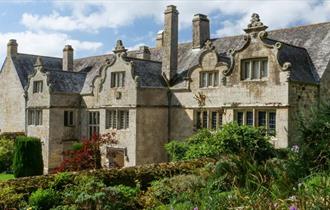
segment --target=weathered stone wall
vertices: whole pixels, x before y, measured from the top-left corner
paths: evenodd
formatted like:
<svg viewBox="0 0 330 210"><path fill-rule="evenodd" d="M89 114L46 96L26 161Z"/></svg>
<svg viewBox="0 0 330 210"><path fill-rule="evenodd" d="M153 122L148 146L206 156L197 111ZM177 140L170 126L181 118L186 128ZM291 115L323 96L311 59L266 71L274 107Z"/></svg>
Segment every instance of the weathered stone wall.
<svg viewBox="0 0 330 210"><path fill-rule="evenodd" d="M10 57L7 57L0 73L0 82L1 86L0 91L0 132L25 132L25 104L24 91L15 68L13 63Z"/></svg>
<svg viewBox="0 0 330 210"><path fill-rule="evenodd" d="M177 107L174 107L170 108L170 140L179 140L191 135L192 135L195 130L194 125L194 121L193 116L194 114L193 109L188 109Z"/></svg>
<svg viewBox="0 0 330 210"><path fill-rule="evenodd" d="M63 151L69 147L68 143L72 143L79 140L79 128L80 130L79 121L79 114L77 109L69 108L50 108L49 125L49 161L48 168L52 169L59 166L63 159L62 155ZM74 111L74 126L64 126L64 111Z"/></svg>
<svg viewBox="0 0 330 210"><path fill-rule="evenodd" d="M168 142L168 108L147 107L143 108L137 108L136 119L136 165L151 163L156 163L163 162L167 161L167 156L164 148L164 144Z"/></svg>
<svg viewBox="0 0 330 210"><path fill-rule="evenodd" d="M297 143L299 136L299 124L298 119L299 121L299 115L305 116L308 119L311 109L314 106L318 103L319 95L319 87L318 85L298 83L294 82L290 82L289 91L290 108L289 117L289 137L291 141L289 144L290 145Z"/></svg>
<svg viewBox="0 0 330 210"><path fill-rule="evenodd" d="M329 62L327 67L323 74L321 79L320 80L320 91L319 96L320 94L320 100L323 102L329 102L330 100L330 62Z"/></svg>

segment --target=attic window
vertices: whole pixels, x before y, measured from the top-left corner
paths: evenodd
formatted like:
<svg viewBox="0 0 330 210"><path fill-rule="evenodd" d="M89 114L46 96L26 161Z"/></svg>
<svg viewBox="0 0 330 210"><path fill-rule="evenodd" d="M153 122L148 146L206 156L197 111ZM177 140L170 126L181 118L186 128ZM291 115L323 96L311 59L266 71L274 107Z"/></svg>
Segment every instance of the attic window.
<svg viewBox="0 0 330 210"><path fill-rule="evenodd" d="M125 81L125 72L112 72L111 75L111 85L112 89L114 87L124 87Z"/></svg>
<svg viewBox="0 0 330 210"><path fill-rule="evenodd" d="M200 86L201 88L210 87L217 87L219 84L219 75L218 71L210 71L208 72L200 72Z"/></svg>
<svg viewBox="0 0 330 210"><path fill-rule="evenodd" d="M266 78L268 77L268 59L266 58L256 58L252 59L246 59L241 61L241 79L244 80L256 80Z"/></svg>
<svg viewBox="0 0 330 210"><path fill-rule="evenodd" d="M34 81L33 84L33 93L41 93L43 89L43 81Z"/></svg>

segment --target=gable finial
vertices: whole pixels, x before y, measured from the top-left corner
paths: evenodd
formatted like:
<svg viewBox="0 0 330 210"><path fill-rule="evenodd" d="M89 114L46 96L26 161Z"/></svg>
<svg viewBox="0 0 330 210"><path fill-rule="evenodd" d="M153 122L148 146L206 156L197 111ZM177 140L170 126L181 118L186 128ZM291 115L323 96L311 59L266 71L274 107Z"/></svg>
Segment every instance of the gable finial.
<svg viewBox="0 0 330 210"><path fill-rule="evenodd" d="M115 54L124 55L126 54L127 48L126 50L123 44L122 40L117 40L115 49L113 51Z"/></svg>
<svg viewBox="0 0 330 210"><path fill-rule="evenodd" d="M246 29L243 30L247 33L251 33L252 31L252 33L257 32L264 31L269 27L265 25L261 22L260 17L257 13L253 13L251 17L250 23L248 25Z"/></svg>
<svg viewBox="0 0 330 210"><path fill-rule="evenodd" d="M213 50L214 48L214 46L211 40L208 39L204 44L204 49L209 50Z"/></svg>
<svg viewBox="0 0 330 210"><path fill-rule="evenodd" d="M42 60L40 56L38 56L34 65L34 67L44 66L43 65L43 64Z"/></svg>
<svg viewBox="0 0 330 210"><path fill-rule="evenodd" d="M43 62L40 56L38 56L34 65L34 69L37 70L42 71L40 72L44 72L44 67Z"/></svg>

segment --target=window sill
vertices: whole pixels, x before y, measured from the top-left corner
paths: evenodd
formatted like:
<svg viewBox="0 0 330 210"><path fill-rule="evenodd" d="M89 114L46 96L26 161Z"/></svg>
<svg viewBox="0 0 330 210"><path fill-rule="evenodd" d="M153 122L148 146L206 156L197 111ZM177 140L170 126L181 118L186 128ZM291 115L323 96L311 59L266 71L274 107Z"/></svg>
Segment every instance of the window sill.
<svg viewBox="0 0 330 210"><path fill-rule="evenodd" d="M104 128L107 130L122 131L129 131L129 128L125 129L120 129L114 128L108 127L110 128Z"/></svg>
<svg viewBox="0 0 330 210"><path fill-rule="evenodd" d="M241 82L264 82L269 81L268 78L263 78L265 79L241 79Z"/></svg>
<svg viewBox="0 0 330 210"><path fill-rule="evenodd" d="M220 87L218 86L214 86L216 87L210 86L206 87L199 87L199 89L218 89Z"/></svg>

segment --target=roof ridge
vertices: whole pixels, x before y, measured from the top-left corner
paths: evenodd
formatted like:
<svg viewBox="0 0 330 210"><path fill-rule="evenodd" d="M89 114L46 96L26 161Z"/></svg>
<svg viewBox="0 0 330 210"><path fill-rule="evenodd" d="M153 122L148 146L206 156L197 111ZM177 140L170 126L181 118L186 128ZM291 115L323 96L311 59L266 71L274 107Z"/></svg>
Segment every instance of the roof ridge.
<svg viewBox="0 0 330 210"><path fill-rule="evenodd" d="M58 70L54 69L46 69L47 72L54 72L59 73L57 72L63 73L67 73L71 74L72 73L77 74L81 74L85 75L88 73L84 72L82 72L78 71L80 72L72 71L65 71L61 69L56 69Z"/></svg>
<svg viewBox="0 0 330 210"><path fill-rule="evenodd" d="M305 25L294 26L285 28L281 28L268 31L266 32L275 32L279 31L288 30L300 28L303 28L313 26L328 24L330 24L330 23L328 20L327 22L315 23L313 23Z"/></svg>
<svg viewBox="0 0 330 210"><path fill-rule="evenodd" d="M266 37L268 38L264 38L275 42L280 42L281 43L289 46L292 47L301 49L307 52L309 51L305 48L300 46L297 46L286 42L270 38Z"/></svg>
<svg viewBox="0 0 330 210"><path fill-rule="evenodd" d="M160 61L158 61L146 59L139 58L127 56L127 59L137 60L150 62L159 63L163 63Z"/></svg>
<svg viewBox="0 0 330 210"><path fill-rule="evenodd" d="M22 53L18 53L18 55L25 55L29 56L42 57L46 58L59 59L63 59L60 57L54 57L50 56L38 55L34 54Z"/></svg>

